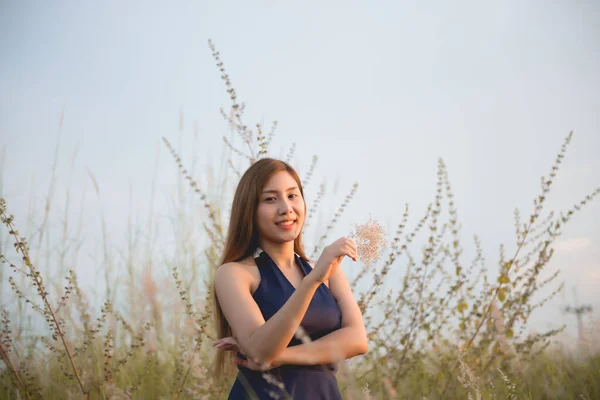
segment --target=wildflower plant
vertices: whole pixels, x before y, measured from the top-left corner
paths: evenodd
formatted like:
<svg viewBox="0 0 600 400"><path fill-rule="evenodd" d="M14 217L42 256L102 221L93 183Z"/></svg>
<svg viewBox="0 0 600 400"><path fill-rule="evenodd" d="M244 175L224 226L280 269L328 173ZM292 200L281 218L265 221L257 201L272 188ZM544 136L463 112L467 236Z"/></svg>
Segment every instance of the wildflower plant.
<svg viewBox="0 0 600 400"><path fill-rule="evenodd" d="M147 226L148 240L144 246L130 234L124 250L110 247L103 218L101 271L107 286L106 298L95 307L89 291L80 284L78 265L68 261L78 257L80 237L71 241L65 233L56 246L47 245L55 177L51 184L42 221L32 245L18 231L7 201L0 197L0 247L1 275L11 291L2 291L0 322L0 398L54 399L77 398L183 398L223 399L234 377L215 378L210 374L215 353L208 340L214 338L211 283L223 247L228 209L227 195L245 167L269 155L278 124L246 123L245 108L213 43L208 42L231 104L219 111L234 136L222 139L228 154L224 162L226 172L220 178L199 176L169 137L162 140L178 170L175 200L173 255L153 255L155 225L151 218ZM600 365L600 354L591 350L583 358L572 358L548 346L561 329L550 329L533 334L526 332L529 319L560 291L558 271L542 279L553 254L553 245L573 216L594 200L600 191L594 190L563 212L547 210L547 201L573 136L568 134L547 174L541 178L539 191L528 212L514 211L515 241L499 247L497 261L484 257L483 244L477 236L468 242L461 238L459 216L446 164L439 159L432 200L417 217L407 204L390 235L371 216L366 223L353 225L350 236L356 241L362 268L349 279L366 324L371 350L365 355L339 365L339 383L345 398L543 398L559 392L566 397L600 398L600 387L596 375ZM305 229L316 229L315 219L328 193L326 184L316 184L319 157L314 155L307 170L301 172L302 186L315 188L315 196L307 199L308 208ZM316 257L346 213L359 187L355 182L326 221L325 228L313 234L312 257ZM48 252L58 248L57 275L43 273L41 252ZM266 370L265 379L271 380L274 396L281 392L281 382ZM127 278L115 278L114 269L121 259ZM65 216L63 231L80 233L81 224L73 227ZM170 274L162 280L156 267L163 266ZM296 335L307 344L310 340L300 328ZM296 147L292 144L285 159L293 159ZM465 259L465 248L472 248L473 258ZM98 197L100 187L89 170ZM206 240L200 245L196 239L200 235ZM183 134L183 115L179 127Z"/></svg>

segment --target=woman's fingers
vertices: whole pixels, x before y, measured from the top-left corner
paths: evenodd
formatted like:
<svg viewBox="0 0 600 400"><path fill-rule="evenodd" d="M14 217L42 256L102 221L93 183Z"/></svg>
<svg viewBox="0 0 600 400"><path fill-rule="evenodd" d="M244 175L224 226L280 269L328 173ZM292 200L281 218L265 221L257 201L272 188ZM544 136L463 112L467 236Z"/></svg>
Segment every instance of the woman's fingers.
<svg viewBox="0 0 600 400"><path fill-rule="evenodd" d="M230 337L226 337L224 338L218 339L214 341L213 340L213 344L224 343L237 344L237 342L234 338Z"/></svg>
<svg viewBox="0 0 600 400"><path fill-rule="evenodd" d="M233 350L239 348L235 345L229 344L222 344L214 346L219 349L229 350Z"/></svg>
<svg viewBox="0 0 600 400"><path fill-rule="evenodd" d="M350 245L348 245L345 250L345 254L349 257L354 261L356 262L358 257L357 258L357 253L356 248Z"/></svg>
<svg viewBox="0 0 600 400"><path fill-rule="evenodd" d="M250 360L246 360L241 358L237 356L233 356L232 359L234 363L243 367L256 371L266 371L272 368L268 365L258 365L257 363L253 362Z"/></svg>
<svg viewBox="0 0 600 400"><path fill-rule="evenodd" d="M234 363L243 367L253 370L258 371L262 369L257 365L248 361L250 360L245 360L235 356L233 359Z"/></svg>
<svg viewBox="0 0 600 400"><path fill-rule="evenodd" d="M248 360L245 360L240 358L236 356L235 356L232 358L234 363L241 366L248 368Z"/></svg>
<svg viewBox="0 0 600 400"><path fill-rule="evenodd" d="M356 261L357 257L357 247L354 241L350 241L347 245L346 247L349 257Z"/></svg>
<svg viewBox="0 0 600 400"><path fill-rule="evenodd" d="M218 349L230 350L234 350L239 349L239 346L236 340L230 337L225 338L219 339L213 342L213 346Z"/></svg>

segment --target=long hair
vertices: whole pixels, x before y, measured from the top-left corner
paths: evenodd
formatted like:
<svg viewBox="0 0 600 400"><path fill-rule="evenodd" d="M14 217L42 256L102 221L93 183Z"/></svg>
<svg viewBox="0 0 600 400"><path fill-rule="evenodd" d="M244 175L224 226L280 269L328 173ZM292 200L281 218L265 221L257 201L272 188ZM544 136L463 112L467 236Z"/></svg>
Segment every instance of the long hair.
<svg viewBox="0 0 600 400"><path fill-rule="evenodd" d="M259 235L256 220L256 215L261 193L268 180L275 174L282 171L288 172L296 182L304 201L304 194L300 178L295 170L286 162L270 158L265 158L256 162L244 173L239 182L234 195L226 240L219 266L234 261L239 261L253 254L258 246ZM218 300L213 282L212 292L213 296L214 313L217 331L217 338L224 338L232 335L231 328L223 313ZM225 370L225 354L223 350L217 350L215 374L218 379ZM294 241L294 250L302 259L308 260L304 252L301 232Z"/></svg>

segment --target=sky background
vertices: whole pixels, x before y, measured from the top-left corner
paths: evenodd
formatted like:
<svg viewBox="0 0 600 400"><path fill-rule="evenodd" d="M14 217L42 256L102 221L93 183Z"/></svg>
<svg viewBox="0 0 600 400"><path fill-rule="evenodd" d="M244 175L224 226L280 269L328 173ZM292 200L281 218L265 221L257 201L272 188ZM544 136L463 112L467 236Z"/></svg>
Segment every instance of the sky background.
<svg viewBox="0 0 600 400"><path fill-rule="evenodd" d="M301 172L306 171L314 154L321 158L307 193L309 203L321 181L339 189L324 206L320 217L325 222L355 181L360 189L331 238L347 234L352 224L365 222L370 214L393 233L407 203L411 206L411 227L433 199L438 157L446 163L456 197L466 256L472 254L471 237L480 235L490 270L495 268L500 242L514 252L513 209L518 206L526 216L539 189L540 176L547 174L566 135L576 132L547 204L555 210L566 210L600 185L600 3L593 1L560 2L522 1L486 2L311 1L295 2L267 1L174 2L130 1L34 3L2 1L0 5L0 143L5 155L2 170L2 194L17 222L23 224L32 209L40 225L56 147L59 142L55 209L49 223L59 226L67 188L75 200L84 197L86 246L99 242L99 201L93 194L90 170L100 187L102 207L112 245L119 247L130 215L130 187L134 214L141 219L149 210L150 187L157 173L156 209L164 208L175 188L178 172L160 137L176 143L188 165L195 158L199 182L207 166L221 163L223 136L231 134L218 109L230 104L207 42L209 38L215 43L240 98L247 104L246 122L279 123L273 149L275 157L285 155L293 142L297 145L293 165ZM579 302L593 305L595 315L600 316L600 207L595 201L572 219L557 244L550 269L560 268L567 290L535 316L535 326L543 329L567 322L572 333L576 322L560 310L573 301L572 288L576 286ZM78 266L87 284L94 285L98 272L83 260ZM62 130L58 124L64 111Z"/></svg>

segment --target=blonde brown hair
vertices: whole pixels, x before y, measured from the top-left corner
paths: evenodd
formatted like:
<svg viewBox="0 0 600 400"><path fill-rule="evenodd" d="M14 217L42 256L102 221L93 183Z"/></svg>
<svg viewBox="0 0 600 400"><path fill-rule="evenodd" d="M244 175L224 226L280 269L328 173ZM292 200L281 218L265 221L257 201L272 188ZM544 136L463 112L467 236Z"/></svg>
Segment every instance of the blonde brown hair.
<svg viewBox="0 0 600 400"><path fill-rule="evenodd" d="M220 267L228 262L239 261L253 254L258 246L259 235L256 223L256 215L261 193L269 179L276 173L284 171L288 172L297 183L299 190L304 200L304 194L300 178L295 170L286 162L270 158L265 158L256 162L243 174L236 188L232 205L227 235L222 256L219 263ZM224 338L232 335L231 328L220 307L213 282L213 296L214 312L217 331L217 338ZM225 352L219 349L217 352L215 374L218 379L225 370ZM304 252L301 232L294 241L294 250L303 260L308 260Z"/></svg>

